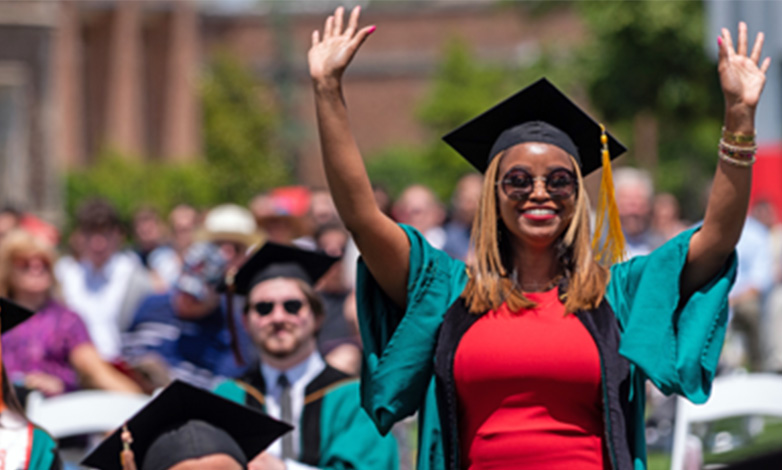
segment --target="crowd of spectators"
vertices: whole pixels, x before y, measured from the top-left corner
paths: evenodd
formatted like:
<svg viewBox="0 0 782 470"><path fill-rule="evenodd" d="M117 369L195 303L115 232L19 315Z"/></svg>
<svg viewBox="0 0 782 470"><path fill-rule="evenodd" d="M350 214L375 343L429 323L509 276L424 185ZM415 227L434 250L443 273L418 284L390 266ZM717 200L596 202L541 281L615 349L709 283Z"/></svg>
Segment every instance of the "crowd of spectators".
<svg viewBox="0 0 782 470"><path fill-rule="evenodd" d="M721 357L719 373L765 372L782 373L782 228L777 210L769 200L761 198L752 204L736 249L738 268L736 280L729 295L730 315L728 331ZM674 236L699 223L681 219L678 200L669 193L655 193L651 175L644 170L624 167L614 171L617 204L626 241L628 258L647 254ZM650 448L670 450L675 412L675 401L647 384L648 405L650 413L647 422L647 442Z"/></svg>
<svg viewBox="0 0 782 470"><path fill-rule="evenodd" d="M202 210L182 203L165 215L148 206L140 207L129 221L123 221L114 205L103 199L88 200L77 209L73 231L59 243L61 234L40 220L9 207L0 212L0 293L38 313L33 319L3 336L4 359L11 381L22 399L33 389L51 396L87 388L149 393L177 379L208 389L223 379L240 376L246 366L259 358L242 325L243 298L237 296L230 302L216 290L219 283L233 274L252 251L268 240L352 259L337 263L317 287L325 305L325 317L318 336L318 348L329 364L351 375L359 374L361 346L355 316L352 271L355 257L348 232L342 226L328 191L293 186L278 188L256 196L245 206L224 204ZM234 357L228 318L233 316L241 362ZM388 197L378 189L378 197Z"/></svg>

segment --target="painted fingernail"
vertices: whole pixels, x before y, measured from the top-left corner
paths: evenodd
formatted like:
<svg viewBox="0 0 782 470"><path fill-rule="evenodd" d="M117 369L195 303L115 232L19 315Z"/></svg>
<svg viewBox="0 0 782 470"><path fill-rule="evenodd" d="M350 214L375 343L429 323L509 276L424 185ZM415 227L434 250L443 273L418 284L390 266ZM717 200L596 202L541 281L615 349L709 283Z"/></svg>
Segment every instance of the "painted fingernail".
<svg viewBox="0 0 782 470"><path fill-rule="evenodd" d="M376 25L371 25L373 26L369 27L367 34L371 34L377 29Z"/></svg>
<svg viewBox="0 0 782 470"><path fill-rule="evenodd" d="M722 44L722 40L721 36L718 36L717 41L719 46L723 45Z"/></svg>

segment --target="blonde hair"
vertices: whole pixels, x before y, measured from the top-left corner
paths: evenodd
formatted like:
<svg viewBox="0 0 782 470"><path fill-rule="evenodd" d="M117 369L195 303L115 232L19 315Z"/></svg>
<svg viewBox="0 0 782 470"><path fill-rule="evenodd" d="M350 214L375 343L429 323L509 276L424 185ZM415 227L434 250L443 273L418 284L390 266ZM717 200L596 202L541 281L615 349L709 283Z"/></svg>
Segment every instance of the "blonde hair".
<svg viewBox="0 0 782 470"><path fill-rule="evenodd" d="M498 215L496 183L502 154L498 154L490 163L485 173L483 188L470 239L475 250L475 262L469 272L470 278L462 295L471 313L480 313L497 308L506 301L510 310L515 311L536 306L535 302L526 297L512 279L513 263L509 232ZM563 301L567 312L596 308L603 299L608 281L608 269L596 262L591 246L589 216L589 200L584 188L582 175L575 159L571 156L577 179L577 193L574 214L567 229L558 241L558 258L564 278L560 285L560 297Z"/></svg>
<svg viewBox="0 0 782 470"><path fill-rule="evenodd" d="M9 297L13 298L12 286L11 281L13 274L13 263L15 258L20 257L27 257L40 256L47 262L49 267L48 271L52 278L52 286L51 293L54 294L55 290L55 280L53 270L54 263L56 259L56 252L48 243L36 237L24 230L18 229L11 231L3 237L0 247L0 296Z"/></svg>

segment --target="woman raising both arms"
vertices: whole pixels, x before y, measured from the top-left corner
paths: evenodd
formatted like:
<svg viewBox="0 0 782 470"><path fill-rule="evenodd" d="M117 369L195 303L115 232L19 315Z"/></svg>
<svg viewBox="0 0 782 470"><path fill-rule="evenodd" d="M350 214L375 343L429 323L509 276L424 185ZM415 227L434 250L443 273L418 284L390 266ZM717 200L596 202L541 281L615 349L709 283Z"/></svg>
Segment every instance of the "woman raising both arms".
<svg viewBox="0 0 782 470"><path fill-rule="evenodd" d="M484 187L472 234L476 263L469 268L429 245L417 230L396 224L376 207L361 156L350 129L342 87L343 72L374 27L359 28L359 8L353 10L346 22L342 7L326 20L323 32L314 31L309 57L324 164L333 198L363 257L358 283L359 318L365 357L362 378L363 406L383 433L401 418L419 411L419 468L645 469L647 464L644 431L644 382L648 379L666 393L679 393L698 403L708 399L727 323L727 295L735 275L736 261L733 251L746 215L754 156L754 116L770 60L760 61L763 37L759 34L750 52L745 23L740 23L736 48L727 29L719 36L719 74L726 105L719 160L703 224L674 238L648 256L621 263L622 241L613 199L609 157L617 157L625 148L544 78L444 137L447 142L484 173ZM598 233L606 233L601 249L590 243L589 208L582 176L602 166L604 172L598 209Z"/></svg>

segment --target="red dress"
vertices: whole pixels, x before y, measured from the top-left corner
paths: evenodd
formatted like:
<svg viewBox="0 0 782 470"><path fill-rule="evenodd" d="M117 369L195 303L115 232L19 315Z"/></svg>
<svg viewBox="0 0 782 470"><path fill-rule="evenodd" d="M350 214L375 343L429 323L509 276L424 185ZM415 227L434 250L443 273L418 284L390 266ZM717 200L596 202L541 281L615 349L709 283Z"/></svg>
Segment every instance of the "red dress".
<svg viewBox="0 0 782 470"><path fill-rule="evenodd" d="M555 288L547 292L527 294L530 299L539 303L537 308L511 313L504 303L497 311L488 312L471 326L459 343L454 360L454 373L459 405L460 448L462 468L479 469L603 470L604 465L602 388L599 353L592 337L575 315L566 315Z"/></svg>

